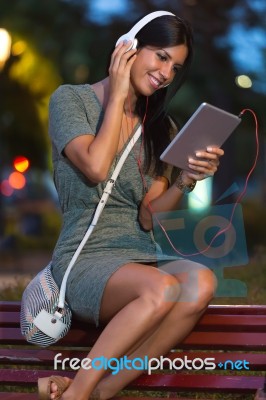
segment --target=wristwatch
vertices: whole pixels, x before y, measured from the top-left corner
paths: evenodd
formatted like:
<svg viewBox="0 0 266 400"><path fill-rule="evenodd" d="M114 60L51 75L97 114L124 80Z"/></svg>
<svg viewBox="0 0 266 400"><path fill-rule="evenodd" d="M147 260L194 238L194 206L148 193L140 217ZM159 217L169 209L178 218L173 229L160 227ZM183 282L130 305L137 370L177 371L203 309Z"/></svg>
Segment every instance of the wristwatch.
<svg viewBox="0 0 266 400"><path fill-rule="evenodd" d="M177 178L177 180L175 182L176 187L183 193L186 194L192 192L196 185L196 180L195 180L190 184L184 184L182 177L183 171L181 171Z"/></svg>

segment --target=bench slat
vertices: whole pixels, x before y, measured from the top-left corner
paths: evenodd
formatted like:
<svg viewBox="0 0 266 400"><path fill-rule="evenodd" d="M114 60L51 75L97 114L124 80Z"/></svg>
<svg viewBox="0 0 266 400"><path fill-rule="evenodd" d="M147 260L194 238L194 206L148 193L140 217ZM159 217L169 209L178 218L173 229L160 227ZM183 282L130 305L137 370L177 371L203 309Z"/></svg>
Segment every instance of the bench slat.
<svg viewBox="0 0 266 400"><path fill-rule="evenodd" d="M266 306L264 305L243 305L239 304L241 305L210 305L208 308L208 314L219 314L244 315L266 315Z"/></svg>
<svg viewBox="0 0 266 400"><path fill-rule="evenodd" d="M0 400L38 400L38 396L37 393L15 393L1 392L0 395ZM136 400L136 397L124 396L121 396L117 397L113 397L112 400ZM161 397L143 397L142 395L141 400L165 400L165 398ZM194 399L188 398L180 398L178 395L178 400L195 400L195 397ZM176 398L172 396L171 396L171 398Z"/></svg>
<svg viewBox="0 0 266 400"><path fill-rule="evenodd" d="M0 301L0 311L10 311L8 312L18 311L20 310L20 306L21 302L19 301Z"/></svg>
<svg viewBox="0 0 266 400"><path fill-rule="evenodd" d="M24 393L16 392L18 393L1 392L0 395L0 400L38 400L38 396L37 393Z"/></svg>
<svg viewBox="0 0 266 400"><path fill-rule="evenodd" d="M265 331L266 321L266 315L255 315L251 317L247 315L238 315L237 316L229 314L227 315L205 314L201 319L195 328L196 332L201 330L206 331L249 331L256 332ZM5 327L15 327L19 328L19 323L20 317L19 312L0 311L0 326L4 328ZM95 331L95 334L99 334L101 330L94 327L91 323L88 327L88 330ZM72 328L77 329L82 328L82 323L76 322L78 321L73 321Z"/></svg>
<svg viewBox="0 0 266 400"><path fill-rule="evenodd" d="M210 305L207 310L207 314L225 314L256 315L266 315L266 305L243 305ZM0 311L16 312L20 312L20 301L0 301Z"/></svg>
<svg viewBox="0 0 266 400"><path fill-rule="evenodd" d="M265 331L266 321L266 315L255 315L251 317L247 315L229 315L231 314L225 315L208 314L203 316L195 328L197 330L206 330L206 331L210 330L214 331L218 330L225 331L253 331L251 332L260 331Z"/></svg>
<svg viewBox="0 0 266 400"><path fill-rule="evenodd" d="M251 393L263 386L264 381L264 377L252 376L230 376L214 375L176 374L168 375L164 374L159 377L157 373L152 375L145 375L140 377L130 385L133 389L142 390L163 390L167 387L169 391L187 391L191 390L207 392L207 391L236 393Z"/></svg>
<svg viewBox="0 0 266 400"><path fill-rule="evenodd" d="M204 349L247 350L259 351L266 348L266 336L264 332L199 332L193 331L178 347L182 349ZM84 332L86 331L72 329L67 336L60 340L60 345L65 346L82 346L91 345L96 341L98 334L94 332ZM25 345L26 343L19 330L15 328L6 328L1 330L0 344L16 344Z"/></svg>
<svg viewBox="0 0 266 400"><path fill-rule="evenodd" d="M247 332L193 332L183 341L182 346L184 348L190 348L191 345L194 348L208 349L211 348L217 349L236 350L260 350L265 349L266 345L266 336L264 332L257 333Z"/></svg>
<svg viewBox="0 0 266 400"><path fill-rule="evenodd" d="M138 378L126 388L130 389L148 391L188 391L223 392L251 393L263 386L264 381L264 377L258 376L232 376L194 374L178 374L159 374L143 375ZM0 371L0 380L7 385L16 385L21 386L37 384L38 377L45 377L55 373L51 371L36 370L38 371L24 370L17 371L15 370L9 369ZM72 377L74 376L74 371L58 371L57 375Z"/></svg>

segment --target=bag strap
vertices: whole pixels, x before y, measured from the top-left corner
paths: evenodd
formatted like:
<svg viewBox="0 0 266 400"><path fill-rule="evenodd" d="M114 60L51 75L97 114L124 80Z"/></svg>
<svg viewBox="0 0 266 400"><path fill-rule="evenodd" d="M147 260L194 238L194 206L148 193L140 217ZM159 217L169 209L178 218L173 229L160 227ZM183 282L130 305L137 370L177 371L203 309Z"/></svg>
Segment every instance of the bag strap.
<svg viewBox="0 0 266 400"><path fill-rule="evenodd" d="M102 212L115 184L117 178L123 165L131 150L137 141L141 134L142 129L140 125L129 142L120 159L116 166L114 171L111 177L108 181L106 185L101 198L97 206L93 219L82 240L75 252L70 262L64 275L60 289L59 299L57 308L61 310L64 308L65 297L66 287L67 280L72 268L85 244L90 236L94 228L95 227ZM59 310L54 313L58 318L63 317Z"/></svg>

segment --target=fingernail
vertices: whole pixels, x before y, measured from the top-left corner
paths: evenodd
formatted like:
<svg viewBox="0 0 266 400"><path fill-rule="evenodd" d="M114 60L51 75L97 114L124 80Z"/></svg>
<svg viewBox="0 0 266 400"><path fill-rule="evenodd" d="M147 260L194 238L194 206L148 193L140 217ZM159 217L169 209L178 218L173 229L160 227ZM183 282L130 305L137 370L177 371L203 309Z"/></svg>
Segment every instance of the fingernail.
<svg viewBox="0 0 266 400"><path fill-rule="evenodd" d="M213 150L212 147L207 147L207 151L212 151Z"/></svg>
<svg viewBox="0 0 266 400"><path fill-rule="evenodd" d="M201 156L201 152L196 152L196 156L199 157Z"/></svg>

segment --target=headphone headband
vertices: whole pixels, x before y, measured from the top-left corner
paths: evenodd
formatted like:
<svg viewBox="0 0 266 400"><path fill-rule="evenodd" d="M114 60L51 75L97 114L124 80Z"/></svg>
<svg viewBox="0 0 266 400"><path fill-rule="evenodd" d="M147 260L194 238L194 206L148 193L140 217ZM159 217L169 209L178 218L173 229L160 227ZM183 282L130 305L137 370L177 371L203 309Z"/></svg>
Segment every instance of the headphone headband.
<svg viewBox="0 0 266 400"><path fill-rule="evenodd" d="M137 40L135 38L136 35L143 27L154 19L163 16L167 15L176 16L173 13L165 11L156 11L151 13L150 13L144 17L133 26L129 32L123 35L117 40L116 45L117 46L120 42L125 40L130 41L128 40L132 41L132 45L130 49L127 50L129 50L132 48L136 48L137 44Z"/></svg>
<svg viewBox="0 0 266 400"><path fill-rule="evenodd" d="M136 35L143 27L154 19L165 15L169 15L174 16L174 14L166 11L156 11L149 14L144 17L134 25L128 33L131 35L129 36L136 36Z"/></svg>

